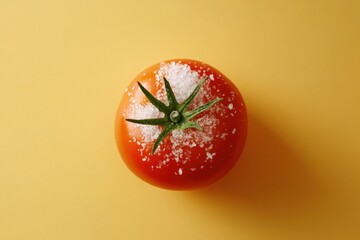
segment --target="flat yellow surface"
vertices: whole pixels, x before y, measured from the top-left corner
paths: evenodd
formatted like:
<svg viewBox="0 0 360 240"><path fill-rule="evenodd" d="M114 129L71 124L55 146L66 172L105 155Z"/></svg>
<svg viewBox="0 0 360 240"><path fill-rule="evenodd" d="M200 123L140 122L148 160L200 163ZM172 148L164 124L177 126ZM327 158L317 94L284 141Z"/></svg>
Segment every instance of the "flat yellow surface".
<svg viewBox="0 0 360 240"><path fill-rule="evenodd" d="M360 239L360 4L358 0L302 1L298 0L260 1L247 0L231 1L169 0L165 1L79 0L1 0L0 7L0 240L68 240L162 239L213 240L244 239L257 240L280 239ZM145 68L159 61L178 57L198 59L216 67L236 83L246 100L250 119L248 143L240 162L222 181L205 190L186 192L172 192L153 187L136 178L123 164L116 148L113 131L115 113L123 91L132 78Z"/></svg>

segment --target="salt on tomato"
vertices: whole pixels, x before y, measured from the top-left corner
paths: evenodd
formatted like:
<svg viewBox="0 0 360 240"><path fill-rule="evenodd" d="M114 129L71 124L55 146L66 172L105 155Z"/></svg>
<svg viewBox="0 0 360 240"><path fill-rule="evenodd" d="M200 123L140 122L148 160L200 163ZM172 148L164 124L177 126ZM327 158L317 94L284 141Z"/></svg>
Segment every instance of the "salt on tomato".
<svg viewBox="0 0 360 240"><path fill-rule="evenodd" d="M184 59L174 59L165 61L154 65L141 72L130 84L124 93L116 115L115 130L116 141L121 157L130 170L143 180L151 184L162 188L176 190L184 190L200 188L214 183L226 174L237 162L245 145L247 130L247 114L244 101L236 86L224 75L212 66L199 61ZM185 109L180 109L197 89L197 91ZM156 107L154 103L161 105ZM200 111L194 114L195 110ZM167 134L163 134L168 129Z"/></svg>

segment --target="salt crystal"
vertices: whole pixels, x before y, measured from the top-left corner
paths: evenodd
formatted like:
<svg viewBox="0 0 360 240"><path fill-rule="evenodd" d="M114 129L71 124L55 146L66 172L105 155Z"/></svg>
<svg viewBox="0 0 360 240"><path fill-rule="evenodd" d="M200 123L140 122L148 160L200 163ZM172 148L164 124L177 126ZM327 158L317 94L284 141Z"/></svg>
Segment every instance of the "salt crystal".
<svg viewBox="0 0 360 240"><path fill-rule="evenodd" d="M181 175L183 174L183 171L180 167L178 170L178 174Z"/></svg>
<svg viewBox="0 0 360 240"><path fill-rule="evenodd" d="M212 74L210 74L209 77L211 80L214 80L214 75Z"/></svg>
<svg viewBox="0 0 360 240"><path fill-rule="evenodd" d="M228 134L227 133L223 133L221 136L221 137L224 141L225 139Z"/></svg>
<svg viewBox="0 0 360 240"><path fill-rule="evenodd" d="M231 102L228 106L228 107L231 111L233 108L233 104Z"/></svg>

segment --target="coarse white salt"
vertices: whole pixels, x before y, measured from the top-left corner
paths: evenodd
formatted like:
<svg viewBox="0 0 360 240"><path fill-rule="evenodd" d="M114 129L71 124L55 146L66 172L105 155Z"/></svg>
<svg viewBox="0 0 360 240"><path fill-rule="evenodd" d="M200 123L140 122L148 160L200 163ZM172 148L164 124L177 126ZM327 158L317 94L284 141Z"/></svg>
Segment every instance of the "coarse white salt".
<svg viewBox="0 0 360 240"><path fill-rule="evenodd" d="M172 88L178 102L180 103L184 101L191 93L200 81L199 74L195 71L191 70L190 66L186 64L181 64L173 62L169 63L161 63L160 67L156 75L157 84L160 86L163 86L163 76L168 80ZM157 96L159 98L163 101L167 101L166 93L163 87L158 91Z"/></svg>
<svg viewBox="0 0 360 240"><path fill-rule="evenodd" d="M159 112L157 108L156 108L151 104L149 104L143 105L137 102L134 102L131 106L130 111L127 118L136 119L158 118L159 118L163 116L163 114ZM161 128L159 126L155 126L143 125L138 124L136 127L140 129L142 136L141 142L149 142L154 141L161 132Z"/></svg>
<svg viewBox="0 0 360 240"><path fill-rule="evenodd" d="M232 131L232 134L235 134L236 133L236 129L235 127Z"/></svg>
<svg viewBox="0 0 360 240"><path fill-rule="evenodd" d="M192 156L191 150L184 150L199 146L209 150L214 137L214 128L220 123L215 114L224 112L226 110L220 104L216 104L208 110L206 114L196 120L203 129L203 131L184 130L186 131L175 130L170 133L168 138L162 141L169 141L171 147L170 154L164 155L165 160L159 162L155 168L158 169L169 164L170 161L174 161L178 164L185 164ZM189 96L204 76L200 76L198 72L191 69L189 65L175 62L169 63L161 63L159 69L154 72L156 81L156 86L158 90L155 96L161 101L167 104L167 96L164 87L164 77L168 80L172 88L178 102L181 103ZM150 103L144 103L133 97L130 100L130 106L124 113L125 118L139 119L160 118L165 115ZM139 150L141 154L149 153L144 149L151 149L155 141L163 129L162 127L137 124L133 126L140 130L140 134L141 138L133 138L133 142L141 142ZM200 89L194 100L190 105L189 110L202 105L209 101L213 100L215 97L211 95L210 86L206 81ZM160 153L168 149L162 148L161 143L157 151ZM213 155L207 151L207 158L212 159ZM177 173L180 175L184 172L180 167ZM214 79L213 73L208 78ZM150 160L146 154L146 161Z"/></svg>
<svg viewBox="0 0 360 240"><path fill-rule="evenodd" d="M215 75L211 74L209 75L209 79L214 80L214 76Z"/></svg>
<svg viewBox="0 0 360 240"><path fill-rule="evenodd" d="M228 106L228 107L231 111L233 108L233 104L231 102Z"/></svg>
<svg viewBox="0 0 360 240"><path fill-rule="evenodd" d="M220 137L221 139L225 140L227 135L229 134L226 133L222 133Z"/></svg>

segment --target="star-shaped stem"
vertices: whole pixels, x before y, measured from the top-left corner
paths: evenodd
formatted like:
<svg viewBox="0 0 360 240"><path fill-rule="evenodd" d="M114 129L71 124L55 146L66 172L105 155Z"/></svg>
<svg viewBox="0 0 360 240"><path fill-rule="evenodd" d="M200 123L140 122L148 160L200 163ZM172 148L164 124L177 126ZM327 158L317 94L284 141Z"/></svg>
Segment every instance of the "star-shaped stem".
<svg viewBox="0 0 360 240"><path fill-rule="evenodd" d="M180 104L178 103L168 80L164 76L165 89L167 96L169 104L168 106L159 100L154 97L140 82L137 82L141 90L152 104L156 107L159 111L164 113L164 118L137 119L126 119L126 121L139 124L148 125L157 125L165 127L158 137L155 142L152 151L153 155L163 139L170 133L175 129L184 130L188 128L194 128L202 132L202 129L198 122L190 121L190 120L199 114L209 109L218 102L222 100L222 98L218 98L194 109L190 111L187 111L188 106L189 106L199 91L201 87L208 78L203 78L186 100Z"/></svg>

